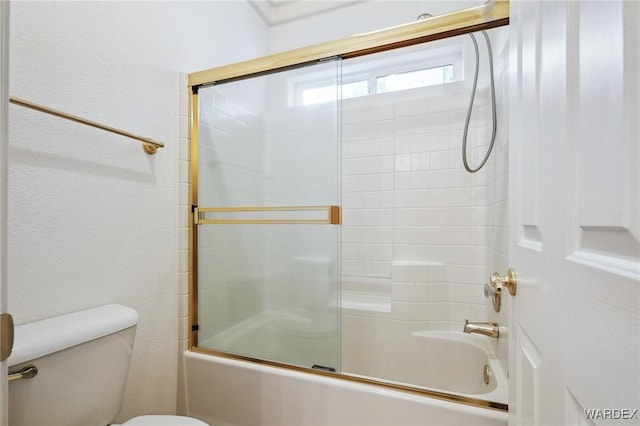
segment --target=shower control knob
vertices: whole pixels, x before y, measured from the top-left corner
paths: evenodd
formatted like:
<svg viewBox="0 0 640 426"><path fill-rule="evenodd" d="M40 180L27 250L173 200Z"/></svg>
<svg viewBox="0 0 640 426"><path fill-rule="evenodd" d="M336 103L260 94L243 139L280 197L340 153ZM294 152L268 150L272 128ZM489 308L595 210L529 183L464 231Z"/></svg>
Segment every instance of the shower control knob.
<svg viewBox="0 0 640 426"><path fill-rule="evenodd" d="M500 288L497 288L488 283L485 283L484 286L484 296L486 297L495 296L497 292L498 293L500 292Z"/></svg>
<svg viewBox="0 0 640 426"><path fill-rule="evenodd" d="M516 295L516 287L517 283L515 271L510 267L506 276L501 276L499 273L495 272L491 275L490 282L484 285L484 293L485 297L492 297L492 301L495 312L500 312L501 304L502 289L506 288L511 296Z"/></svg>
<svg viewBox="0 0 640 426"><path fill-rule="evenodd" d="M509 268L506 276L500 276L500 274L496 272L493 273L491 277L491 287L495 288L498 292L505 286L508 290L510 295L515 296L516 292L517 282L515 270L511 268Z"/></svg>

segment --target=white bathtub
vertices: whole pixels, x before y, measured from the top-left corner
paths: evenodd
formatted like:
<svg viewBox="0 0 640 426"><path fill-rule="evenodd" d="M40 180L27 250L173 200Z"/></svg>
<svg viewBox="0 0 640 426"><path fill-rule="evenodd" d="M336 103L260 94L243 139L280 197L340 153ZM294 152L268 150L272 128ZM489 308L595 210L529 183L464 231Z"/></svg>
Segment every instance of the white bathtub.
<svg viewBox="0 0 640 426"><path fill-rule="evenodd" d="M337 336L337 318L323 318L313 317L311 313L306 312L302 315L298 313L275 311L263 311L251 317L200 343L202 347L260 359L275 360L283 363L310 367L315 364L334 368L338 366L336 342Z"/></svg>
<svg viewBox="0 0 640 426"><path fill-rule="evenodd" d="M207 422L213 426L244 425L302 426L307 425L346 426L385 425L426 425L507 426L507 413L484 408L479 408L370 385L232 359L186 351L184 355L185 379L187 400L186 407L187 414Z"/></svg>
<svg viewBox="0 0 640 426"><path fill-rule="evenodd" d="M469 398L480 399L506 405L508 401L508 381L494 350L491 339L485 336L464 334L460 331L418 331L393 342L400 348L393 351L390 360L387 352L377 351L372 344L373 352L383 354L373 368L364 377L374 377L396 383L403 383L422 388L449 393ZM385 346L386 342L379 342L378 346ZM343 366L344 373L347 366Z"/></svg>
<svg viewBox="0 0 640 426"><path fill-rule="evenodd" d="M357 337L352 334L342 341L343 362L341 371L353 377L374 378L401 385L408 385L424 389L493 402L506 405L508 400L507 379L496 356L493 346L494 340L486 336L465 334L460 331L417 331L412 333L396 331L393 335L382 337L378 334L358 333ZM201 342L201 347L261 359L278 361L282 363L309 367L316 365L331 367L339 367L335 345L336 333L332 323L303 315L273 311L264 311L207 340ZM488 384L484 380L485 366L489 367ZM323 324L329 324L326 329L318 328Z"/></svg>
<svg viewBox="0 0 640 426"><path fill-rule="evenodd" d="M312 425L343 426L386 425L507 425L507 413L419 395L373 385L286 369L245 361L186 351L184 358L187 414L201 419L213 425L266 425L291 426ZM393 362L381 363L374 376L398 384L408 383L422 388L458 396L462 399L476 399L507 404L506 378L492 350L489 338L446 331L419 331L407 336L407 346L399 353L406 354ZM261 336L272 339L271 334L265 332L263 319L243 324L243 333L217 340L232 349L238 345L250 344L263 347ZM492 371L488 385L484 383L483 371L486 364ZM246 336L251 342L241 343ZM352 378L360 375L346 373Z"/></svg>

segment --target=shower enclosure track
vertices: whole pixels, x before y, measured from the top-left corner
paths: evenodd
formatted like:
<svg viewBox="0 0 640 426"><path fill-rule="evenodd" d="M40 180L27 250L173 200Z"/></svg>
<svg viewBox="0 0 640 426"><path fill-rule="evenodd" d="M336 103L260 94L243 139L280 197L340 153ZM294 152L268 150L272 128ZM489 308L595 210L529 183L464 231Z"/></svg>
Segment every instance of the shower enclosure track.
<svg viewBox="0 0 640 426"><path fill-rule="evenodd" d="M507 25L509 21L509 0L490 0L483 5L421 20L377 31L352 36L338 40L318 44L224 66L192 73L188 77L189 85L195 94L199 87L276 72L313 63L335 57L346 59L423 43Z"/></svg>

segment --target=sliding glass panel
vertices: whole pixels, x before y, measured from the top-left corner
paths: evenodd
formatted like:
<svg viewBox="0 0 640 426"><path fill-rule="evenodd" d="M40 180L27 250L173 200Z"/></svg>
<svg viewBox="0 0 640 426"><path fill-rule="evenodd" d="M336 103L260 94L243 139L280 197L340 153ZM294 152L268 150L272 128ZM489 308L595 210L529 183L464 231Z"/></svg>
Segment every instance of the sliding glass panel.
<svg viewBox="0 0 640 426"><path fill-rule="evenodd" d="M506 111L506 34L495 30L492 36L496 55L495 80L490 79L489 54L483 34L476 34L479 44L479 71L472 115L467 116L475 74L476 56L472 39L466 35L345 60L342 67L342 81L359 80L372 81L368 95L342 100L343 203L342 272L342 374L373 379L425 389L466 395L502 404L507 402L505 383L507 362L505 341L463 332L465 320L499 322L500 318L484 295L483 286L492 271L508 269L506 254L507 122L500 113ZM471 166L475 168L490 151L489 161L476 174L465 171L462 159L463 136L467 138L466 151ZM496 92L495 101L498 113L497 136L492 149L493 115L492 84Z"/></svg>
<svg viewBox="0 0 640 426"><path fill-rule="evenodd" d="M198 198L197 252L199 347L261 359L307 367L339 370L339 224L339 138L338 83L340 62L333 61L268 75L201 88L199 92Z"/></svg>

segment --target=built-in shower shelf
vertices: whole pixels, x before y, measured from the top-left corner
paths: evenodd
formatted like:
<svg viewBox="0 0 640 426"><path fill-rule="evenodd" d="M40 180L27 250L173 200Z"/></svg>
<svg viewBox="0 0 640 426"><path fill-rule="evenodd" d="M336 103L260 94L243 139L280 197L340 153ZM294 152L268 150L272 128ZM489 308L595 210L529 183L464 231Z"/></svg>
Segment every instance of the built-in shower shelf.
<svg viewBox="0 0 640 426"><path fill-rule="evenodd" d="M344 274L342 278L341 307L345 309L364 311L381 312L391 312L391 276L355 274Z"/></svg>
<svg viewBox="0 0 640 426"><path fill-rule="evenodd" d="M357 310L362 311L385 312L391 312L391 301L390 297L367 294L353 293L342 293L341 305L343 309Z"/></svg>

